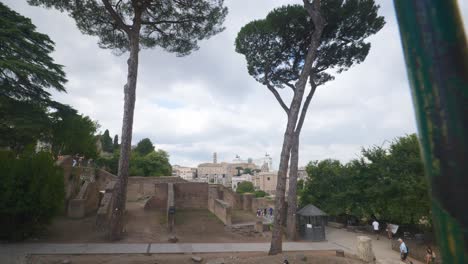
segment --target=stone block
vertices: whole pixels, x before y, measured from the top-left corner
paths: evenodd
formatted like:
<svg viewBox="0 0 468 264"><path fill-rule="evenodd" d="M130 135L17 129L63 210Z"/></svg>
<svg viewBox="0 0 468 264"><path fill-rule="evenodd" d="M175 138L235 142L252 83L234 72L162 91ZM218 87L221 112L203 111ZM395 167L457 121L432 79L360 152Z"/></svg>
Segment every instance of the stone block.
<svg viewBox="0 0 468 264"><path fill-rule="evenodd" d="M344 257L345 255L344 254L344 250L336 250L336 256L339 257Z"/></svg>
<svg viewBox="0 0 468 264"><path fill-rule="evenodd" d="M358 236L357 239L357 254L358 258L367 263L375 263L375 256L372 247L372 241L369 237L365 236Z"/></svg>

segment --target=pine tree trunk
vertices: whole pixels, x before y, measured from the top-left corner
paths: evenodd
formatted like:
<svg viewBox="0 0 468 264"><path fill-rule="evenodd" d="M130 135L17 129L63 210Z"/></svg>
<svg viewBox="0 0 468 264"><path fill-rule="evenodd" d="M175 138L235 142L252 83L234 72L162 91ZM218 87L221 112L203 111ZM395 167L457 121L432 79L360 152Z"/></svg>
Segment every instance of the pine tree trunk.
<svg viewBox="0 0 468 264"><path fill-rule="evenodd" d="M282 149L280 158L280 162L278 174L277 179L277 183L275 195L275 206L273 226L272 237L269 254L274 255L282 252L282 228L283 224L281 215L284 210L285 195L286 177L287 173L291 147L291 138L293 134L294 126L295 122L292 122L288 120L288 124L284 137Z"/></svg>
<svg viewBox="0 0 468 264"><path fill-rule="evenodd" d="M288 204L287 219L286 223L287 223L286 233L289 240L296 240L296 234L297 236L296 227L296 223L297 219L296 215L297 207L297 185L298 171L299 149L299 134L295 133L291 150L290 166L289 175L289 185L288 198L287 200Z"/></svg>
<svg viewBox="0 0 468 264"><path fill-rule="evenodd" d="M310 45L305 60L304 65L299 78L295 85L295 92L290 107L287 126L285 132L281 154L276 191L274 220L273 225L271 245L270 246L269 255L274 255L282 252L282 219L281 215L283 210L285 199L286 173L287 174L289 160L291 152L293 138L296 127L304 93L305 87L311 73L313 63L316 57L317 50L319 46L323 29L325 26L325 21L320 12L320 0L314 0L312 4L307 0L303 0L305 7L314 23L315 30L313 32Z"/></svg>
<svg viewBox="0 0 468 264"><path fill-rule="evenodd" d="M113 208L109 230L109 240L118 240L122 238L124 227L124 217L126 205L127 185L129 173L129 161L131 149L132 133L134 113L136 94L136 90L138 67L139 41L139 32L136 33L132 32L129 37L130 41L130 55L128 61L128 68L127 83L124 87L124 110L122 128L120 153L117 182L114 190L113 201Z"/></svg>

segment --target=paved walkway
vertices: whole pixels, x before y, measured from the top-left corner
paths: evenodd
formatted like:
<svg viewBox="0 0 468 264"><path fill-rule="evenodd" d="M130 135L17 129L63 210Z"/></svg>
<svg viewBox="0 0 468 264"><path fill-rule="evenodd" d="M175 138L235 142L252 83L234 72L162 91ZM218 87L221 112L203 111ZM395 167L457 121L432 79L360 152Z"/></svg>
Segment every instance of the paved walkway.
<svg viewBox="0 0 468 264"><path fill-rule="evenodd" d="M71 244L19 243L17 244L0 244L0 264L10 264L25 263L25 256L28 254L129 254L134 253L138 254L151 253L155 254L162 253L211 253L234 252L267 252L271 243L178 243L174 244L170 243L137 243L133 244L113 243L97 243ZM340 249L352 254L356 254L356 246L357 236L365 234L350 232L343 229L327 228L327 242L287 242L283 243L283 251L290 251L336 250ZM399 253L391 249L390 241L383 237L379 240L373 239L372 244L377 259L383 263L399 263ZM421 262L413 261L415 264Z"/></svg>
<svg viewBox="0 0 468 264"><path fill-rule="evenodd" d="M379 260L383 263L399 263L400 255L399 253L391 249L391 241L384 236L380 236L380 240L376 240L375 235L364 234L346 231L345 229L339 229L327 227L326 234L327 239L329 243L338 246L342 248L349 253L356 254L357 249L356 245L358 236L367 236L372 238L372 247L377 260ZM417 264L422 263L418 261L411 259L413 263Z"/></svg>
<svg viewBox="0 0 468 264"><path fill-rule="evenodd" d="M134 253L138 254L151 253L210 253L233 252L268 252L271 243L200 243L152 244L143 243L137 244L104 243L82 244L56 244L32 243L30 244L6 244L0 245L0 263L5 264L9 264L24 263L26 254L129 254ZM311 243L309 242L285 242L283 245L283 251L304 251L345 249L340 246L332 243L326 242Z"/></svg>

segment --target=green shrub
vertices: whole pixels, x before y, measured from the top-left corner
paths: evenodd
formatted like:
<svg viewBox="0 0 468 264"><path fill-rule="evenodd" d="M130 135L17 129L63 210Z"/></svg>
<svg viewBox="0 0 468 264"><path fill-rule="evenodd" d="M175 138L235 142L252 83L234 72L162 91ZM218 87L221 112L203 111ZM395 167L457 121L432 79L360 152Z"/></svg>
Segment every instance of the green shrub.
<svg viewBox="0 0 468 264"><path fill-rule="evenodd" d="M258 198L268 196L268 193L265 192L261 190L256 191L254 193L256 198Z"/></svg>
<svg viewBox="0 0 468 264"><path fill-rule="evenodd" d="M254 187L252 182L244 181L238 184L236 191L238 193L254 193Z"/></svg>
<svg viewBox="0 0 468 264"><path fill-rule="evenodd" d="M1 173L0 180L0 239L17 240L23 239L31 235L44 228L46 224L50 223L51 219L63 209L64 203L64 189L63 174L61 169L55 165L51 154L43 152L36 154L24 154L17 157L12 153L4 151L0 153L0 169Z"/></svg>

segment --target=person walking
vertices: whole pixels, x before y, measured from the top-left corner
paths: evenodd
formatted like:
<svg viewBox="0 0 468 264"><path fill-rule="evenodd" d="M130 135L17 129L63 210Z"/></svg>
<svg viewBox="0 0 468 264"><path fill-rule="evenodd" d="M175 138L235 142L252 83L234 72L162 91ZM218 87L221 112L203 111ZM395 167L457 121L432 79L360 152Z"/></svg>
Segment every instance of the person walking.
<svg viewBox="0 0 468 264"><path fill-rule="evenodd" d="M373 228L374 232L376 235L376 239L379 240L379 223L375 218L374 221L372 223Z"/></svg>
<svg viewBox="0 0 468 264"><path fill-rule="evenodd" d="M400 244L400 258L402 262L409 263L407 261L409 251L408 248L403 240L404 239L399 238L398 241ZM409 261L410 264L413 264L411 263L413 262Z"/></svg>
<svg viewBox="0 0 468 264"><path fill-rule="evenodd" d="M435 263L435 259L436 257L435 253L430 246L427 246L425 260L426 260L426 264L431 264Z"/></svg>
<svg viewBox="0 0 468 264"><path fill-rule="evenodd" d="M387 222L386 230L388 238L389 239L391 240L393 236L392 229L393 228L392 224L388 223Z"/></svg>

